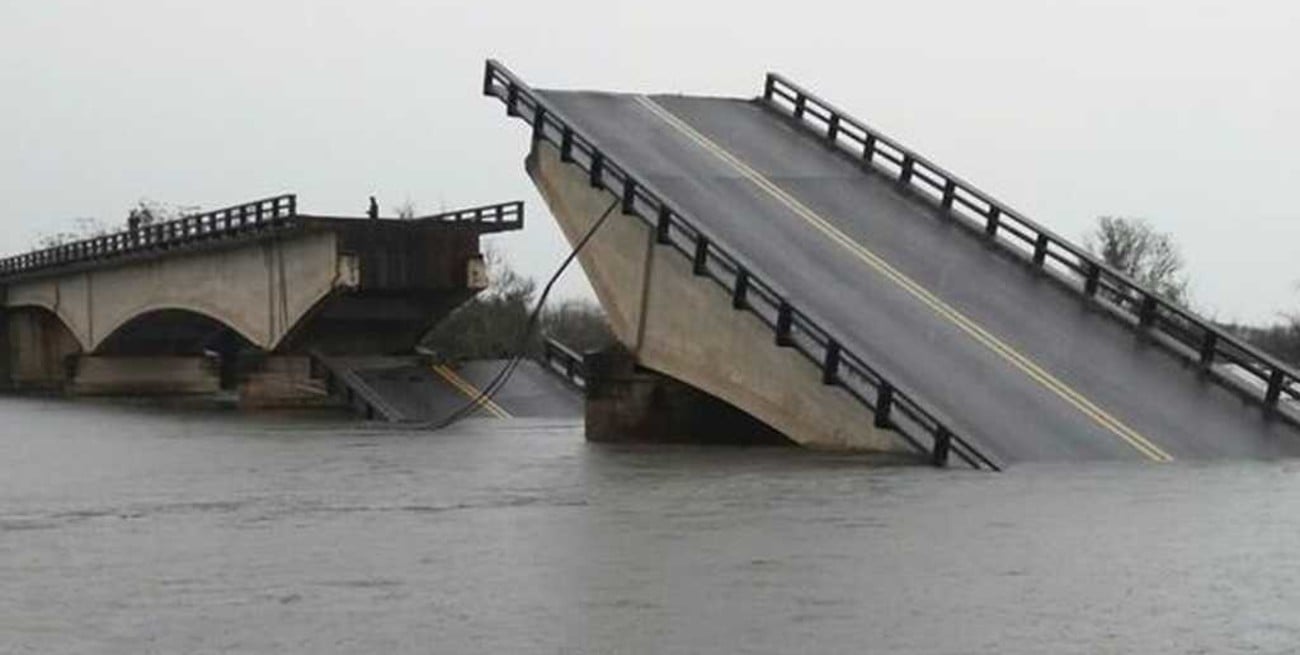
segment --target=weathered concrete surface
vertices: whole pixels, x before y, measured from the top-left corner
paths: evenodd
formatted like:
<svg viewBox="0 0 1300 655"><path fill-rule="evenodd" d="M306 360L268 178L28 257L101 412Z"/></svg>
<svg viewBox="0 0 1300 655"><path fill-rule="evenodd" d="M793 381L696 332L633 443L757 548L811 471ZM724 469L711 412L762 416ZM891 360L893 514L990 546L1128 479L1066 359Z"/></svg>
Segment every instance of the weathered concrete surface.
<svg viewBox="0 0 1300 655"><path fill-rule="evenodd" d="M5 290L0 287L0 391L12 389L11 362L12 355L9 334L9 319L7 311L3 305Z"/></svg>
<svg viewBox="0 0 1300 655"><path fill-rule="evenodd" d="M819 370L793 350L774 347L771 330L749 313L732 310L729 296L710 282L692 275L689 262L678 253L655 247L651 228L636 217L612 216L578 257L609 317L615 335L642 366L694 386L754 416L800 445L812 447L895 451L904 446L893 434L873 428L870 413L838 388L822 385ZM577 167L562 163L553 145L538 143L527 160L527 169L570 242L575 244L616 198L609 193L591 188L586 175Z"/></svg>
<svg viewBox="0 0 1300 655"><path fill-rule="evenodd" d="M49 311L38 307L22 307L5 311L7 337L3 345L8 363L8 380L12 388L19 390L52 390L61 388L70 375L71 359L82 349L76 338L56 315Z"/></svg>
<svg viewBox="0 0 1300 655"><path fill-rule="evenodd" d="M322 379L313 376L309 356L271 356L257 359L240 372L238 389L240 406L250 408L283 408L341 406L340 402L330 396Z"/></svg>
<svg viewBox="0 0 1300 655"><path fill-rule="evenodd" d="M80 356L75 358L75 368L69 388L70 392L79 395L185 395L214 393L220 389L219 361L210 357L180 357L174 356L136 357Z"/></svg>
<svg viewBox="0 0 1300 655"><path fill-rule="evenodd" d="M661 374L636 366L629 354L615 350L585 356L586 386L585 429L588 440L596 442L646 442L768 446L794 445L784 435L746 413L702 391Z"/></svg>
<svg viewBox="0 0 1300 655"><path fill-rule="evenodd" d="M318 230L288 238L250 243L237 248L193 252L62 275L25 280L10 284L6 304L10 307L41 307L59 316L84 352L95 352L119 329L133 319L162 310L184 310L212 318L229 327L254 346L273 351L295 323L333 290L357 286L356 261L338 253L336 233Z"/></svg>

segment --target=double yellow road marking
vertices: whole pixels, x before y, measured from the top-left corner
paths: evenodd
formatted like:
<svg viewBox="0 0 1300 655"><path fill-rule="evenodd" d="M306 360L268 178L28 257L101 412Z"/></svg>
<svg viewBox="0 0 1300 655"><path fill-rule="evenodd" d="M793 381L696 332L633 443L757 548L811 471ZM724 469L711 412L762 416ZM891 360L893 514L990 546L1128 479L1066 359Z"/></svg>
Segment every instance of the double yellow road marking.
<svg viewBox="0 0 1300 655"><path fill-rule="evenodd" d="M793 196L648 97L637 95L637 101L649 111L695 143L721 160L832 241L846 249L859 260L894 283L978 342L991 350L1031 379L1050 391L1105 429L1114 434L1151 460L1165 463L1174 459L1167 452L1023 355L844 233Z"/></svg>
<svg viewBox="0 0 1300 655"><path fill-rule="evenodd" d="M447 366L439 364L432 367L437 374L463 394L472 400L477 399L477 405L497 418L512 418L511 414L502 408L490 398L482 396L482 392L476 387Z"/></svg>

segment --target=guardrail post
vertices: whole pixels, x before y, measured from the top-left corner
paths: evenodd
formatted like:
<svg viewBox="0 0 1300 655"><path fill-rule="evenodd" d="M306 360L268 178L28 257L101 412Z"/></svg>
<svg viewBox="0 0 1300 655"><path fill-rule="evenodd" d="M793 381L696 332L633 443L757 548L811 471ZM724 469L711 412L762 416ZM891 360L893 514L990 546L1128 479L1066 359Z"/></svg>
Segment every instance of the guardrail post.
<svg viewBox="0 0 1300 655"><path fill-rule="evenodd" d="M788 347L794 344L791 335L791 330L793 322L793 308L786 301L782 300L778 308L778 312L775 336L775 342L778 347Z"/></svg>
<svg viewBox="0 0 1300 655"><path fill-rule="evenodd" d="M985 235L990 239L995 237L1000 225L1001 219L1001 210L996 206L990 206L988 213L986 216Z"/></svg>
<svg viewBox="0 0 1300 655"><path fill-rule="evenodd" d="M1156 318L1157 304L1156 296L1147 294L1143 296L1139 311L1139 325L1143 328L1150 328L1154 323Z"/></svg>
<svg viewBox="0 0 1300 655"><path fill-rule="evenodd" d="M1090 262L1087 275L1085 280L1084 291L1087 296L1092 297L1096 295L1099 287L1101 268L1098 264Z"/></svg>
<svg viewBox="0 0 1300 655"><path fill-rule="evenodd" d="M1270 410L1276 409L1279 404L1285 376L1282 369L1274 368L1269 379L1268 386L1264 401L1265 407Z"/></svg>
<svg viewBox="0 0 1300 655"><path fill-rule="evenodd" d="M483 95L493 95L495 78L494 74L495 72L492 64L489 60L485 67L483 82Z"/></svg>
<svg viewBox="0 0 1300 655"><path fill-rule="evenodd" d="M532 139L535 141L541 141L544 137L546 109L539 105L534 108L534 114L532 124Z"/></svg>
<svg viewBox="0 0 1300 655"><path fill-rule="evenodd" d="M506 103L507 115L511 117L515 117L519 116L519 112L517 110L517 106L519 91L518 86L512 83L508 83Z"/></svg>
<svg viewBox="0 0 1300 655"><path fill-rule="evenodd" d="M768 73L765 78L763 99L768 102L771 102L773 98L775 89L775 77L770 73Z"/></svg>
<svg viewBox="0 0 1300 655"><path fill-rule="evenodd" d="M1035 243L1035 247L1033 255L1033 262L1035 266L1039 267L1043 266L1046 258L1049 242L1048 235L1039 233Z"/></svg>
<svg viewBox="0 0 1300 655"><path fill-rule="evenodd" d="M905 185L909 183L912 176L915 164L913 157L909 154L904 154L898 179L899 183Z"/></svg>
<svg viewBox="0 0 1300 655"><path fill-rule="evenodd" d="M622 213L631 215L635 213L635 198L637 183L630 176L625 178L623 186L622 201Z"/></svg>
<svg viewBox="0 0 1300 655"><path fill-rule="evenodd" d="M749 274L744 268L740 268L737 272L733 294L732 303L733 309L743 309L747 306L747 302L746 298L750 279Z"/></svg>
<svg viewBox="0 0 1300 655"><path fill-rule="evenodd" d="M590 171L590 185L595 188L600 189L604 188L602 176L603 175L604 157L602 153L598 151L592 153Z"/></svg>
<svg viewBox="0 0 1300 655"><path fill-rule="evenodd" d="M707 261L709 242L708 238L701 235L697 237L693 260L692 273L697 276L705 275L707 271Z"/></svg>
<svg viewBox="0 0 1300 655"><path fill-rule="evenodd" d="M862 157L863 166L870 167L873 163L874 157L876 150L876 137L873 135L868 133L864 139L864 145Z"/></svg>
<svg viewBox="0 0 1300 655"><path fill-rule="evenodd" d="M659 209L656 230L656 242L661 245L666 245L671 243L670 233L671 225L671 211L666 204L661 204Z"/></svg>
<svg viewBox="0 0 1300 655"><path fill-rule="evenodd" d="M831 339L827 345L825 357L823 361L822 372L822 381L824 385L834 385L839 381L838 372L842 353L842 349L839 343Z"/></svg>
<svg viewBox="0 0 1300 655"><path fill-rule="evenodd" d="M793 118L801 120L805 112L807 99L802 93L798 93L795 100L793 112Z"/></svg>
<svg viewBox="0 0 1300 655"><path fill-rule="evenodd" d="M832 114L828 122L827 133L827 140L832 142L832 143L836 141L839 133L841 117L837 114Z"/></svg>
<svg viewBox="0 0 1300 655"><path fill-rule="evenodd" d="M573 158L572 154L574 135L572 130L569 126L565 125L562 132L560 152L560 158L562 163L569 163L573 162Z"/></svg>
<svg viewBox="0 0 1300 655"><path fill-rule="evenodd" d="M883 382L878 386L876 405L874 409L875 414L873 424L877 428L886 429L892 427L892 422L890 418L894 402L895 390L888 382Z"/></svg>
<svg viewBox="0 0 1300 655"><path fill-rule="evenodd" d="M1199 356L1199 363L1201 367L1208 368L1212 365L1217 351L1218 336L1215 332L1207 331L1202 341Z"/></svg>
<svg viewBox="0 0 1300 655"><path fill-rule="evenodd" d="M951 447L952 434L945 426L940 425L936 434L931 459L932 466L942 468L947 466Z"/></svg>
<svg viewBox="0 0 1300 655"><path fill-rule="evenodd" d="M951 211L954 203L955 197L956 186L955 182L951 180L947 180L944 186L941 204L943 209L946 210Z"/></svg>

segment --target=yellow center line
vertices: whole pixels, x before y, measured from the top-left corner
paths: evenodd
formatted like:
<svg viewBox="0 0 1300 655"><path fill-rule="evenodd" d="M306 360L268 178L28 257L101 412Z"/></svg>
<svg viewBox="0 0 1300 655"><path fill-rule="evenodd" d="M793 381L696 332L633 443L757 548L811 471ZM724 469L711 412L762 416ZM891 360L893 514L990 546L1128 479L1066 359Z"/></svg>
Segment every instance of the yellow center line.
<svg viewBox="0 0 1300 655"><path fill-rule="evenodd" d="M636 96L640 104L688 138L724 162L834 242L844 247L868 266L896 284L951 323L1101 426L1119 437L1139 452L1154 461L1167 462L1173 459L1167 452L1136 431L1048 372L1029 358L1001 340L837 228L827 220L744 162L728 152L673 114L647 97Z"/></svg>
<svg viewBox="0 0 1300 655"><path fill-rule="evenodd" d="M476 404L498 418L512 418L509 412L503 409L490 398L482 396L482 392L451 369L443 365L434 365L432 369L463 394L472 400L477 400Z"/></svg>

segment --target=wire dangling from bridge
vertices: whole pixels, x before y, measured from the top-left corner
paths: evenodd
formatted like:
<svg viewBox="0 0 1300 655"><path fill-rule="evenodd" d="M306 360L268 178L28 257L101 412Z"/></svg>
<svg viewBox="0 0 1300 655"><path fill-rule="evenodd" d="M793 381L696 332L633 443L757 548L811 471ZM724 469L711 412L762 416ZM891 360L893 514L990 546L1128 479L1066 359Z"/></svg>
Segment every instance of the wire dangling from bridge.
<svg viewBox="0 0 1300 655"><path fill-rule="evenodd" d="M520 336L513 356L481 391L477 396L445 418L428 425L433 429L440 429L450 426L472 413L475 409L488 400L492 399L499 390L504 387L523 358L530 338L535 328L541 312L553 287L567 268L621 203L621 199L615 199L605 210L574 247L546 284Z"/></svg>

